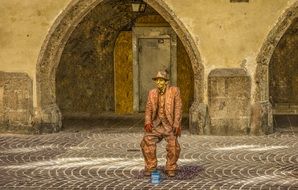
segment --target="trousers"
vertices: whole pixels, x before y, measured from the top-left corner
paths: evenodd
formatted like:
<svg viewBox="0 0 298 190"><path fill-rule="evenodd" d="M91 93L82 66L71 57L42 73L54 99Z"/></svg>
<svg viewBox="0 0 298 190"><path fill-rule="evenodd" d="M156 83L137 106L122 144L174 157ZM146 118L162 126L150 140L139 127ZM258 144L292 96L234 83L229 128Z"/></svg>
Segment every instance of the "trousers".
<svg viewBox="0 0 298 190"><path fill-rule="evenodd" d="M166 160L167 158L165 170L170 171L175 171L177 168L177 161L179 157L180 153L180 145L179 145L177 137L173 134L172 130L167 130L169 129L165 128L162 124L158 126L153 128L152 133L148 133L146 132L140 144L145 161L145 169L146 171L150 171L154 170L157 166L156 148L157 142L158 144L161 140L165 139L167 143L166 149L167 153Z"/></svg>

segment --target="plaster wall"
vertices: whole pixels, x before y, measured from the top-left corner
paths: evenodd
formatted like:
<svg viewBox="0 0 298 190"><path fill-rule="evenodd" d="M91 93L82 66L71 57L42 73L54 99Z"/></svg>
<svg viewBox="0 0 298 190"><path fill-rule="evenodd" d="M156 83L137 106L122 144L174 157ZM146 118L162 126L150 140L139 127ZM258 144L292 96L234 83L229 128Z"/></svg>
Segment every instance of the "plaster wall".
<svg viewBox="0 0 298 190"><path fill-rule="evenodd" d="M219 68L228 68L243 67L247 69L250 76L253 76L256 66L255 59L267 35L272 28L283 11L297 0L252 0L248 3L232 3L228 0L163 0L169 7L185 25L194 39L203 60L205 67L205 88L207 88L207 76L212 69ZM36 88L35 83L36 65L40 49L45 38L51 26L61 11L66 7L70 0L12 0L8 1L4 0L0 0L0 70L10 72L23 72L28 74L33 81L33 98L34 106L36 106ZM252 80L252 91L254 88L254 83ZM204 96L206 103L208 96Z"/></svg>
<svg viewBox="0 0 298 190"><path fill-rule="evenodd" d="M164 0L177 15L186 26L193 37L201 55L205 69L205 93L207 93L206 87L207 77L211 70L218 68L230 68L241 67L246 69L251 76L254 76L256 65L255 59L266 37L286 8L290 7L296 0L275 0L271 1L261 0L250 0L249 3L230 3L230 0L186 0L182 1L176 0ZM255 88L254 83L252 80L252 92ZM206 94L203 100L207 100Z"/></svg>
<svg viewBox="0 0 298 190"><path fill-rule="evenodd" d="M43 42L50 28L62 10L63 10L71 0L10 0L0 0L0 71L13 72L23 72L28 74L33 81L34 104L36 107L36 87L35 83L36 69L36 65L39 53Z"/></svg>

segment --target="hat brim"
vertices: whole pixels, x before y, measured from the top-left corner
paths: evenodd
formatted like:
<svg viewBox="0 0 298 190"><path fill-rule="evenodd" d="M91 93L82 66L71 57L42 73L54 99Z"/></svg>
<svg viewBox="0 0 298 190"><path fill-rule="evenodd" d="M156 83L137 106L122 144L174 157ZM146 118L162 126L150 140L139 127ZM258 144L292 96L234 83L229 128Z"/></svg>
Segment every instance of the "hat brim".
<svg viewBox="0 0 298 190"><path fill-rule="evenodd" d="M162 77L153 77L152 80L161 79L165 79L163 80L169 81L169 79Z"/></svg>

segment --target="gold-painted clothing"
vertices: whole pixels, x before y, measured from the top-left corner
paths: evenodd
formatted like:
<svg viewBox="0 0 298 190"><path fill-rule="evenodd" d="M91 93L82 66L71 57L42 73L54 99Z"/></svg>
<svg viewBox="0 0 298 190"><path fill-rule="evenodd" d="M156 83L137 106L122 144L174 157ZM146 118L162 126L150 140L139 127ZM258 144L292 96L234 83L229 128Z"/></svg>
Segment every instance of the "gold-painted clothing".
<svg viewBox="0 0 298 190"><path fill-rule="evenodd" d="M174 171L178 168L176 163L179 157L180 151L180 146L176 137L173 132L173 127L181 127L181 111L182 106L179 89L176 87L167 87L165 93L162 95L159 94L157 89L154 89L149 92L146 106L145 117L145 124L153 124L153 130L151 134L146 132L141 143L142 150L145 161L145 170L150 171L157 167L156 148L156 144L160 142L164 138L167 142L167 147L166 145L167 155L166 170L170 170Z"/></svg>

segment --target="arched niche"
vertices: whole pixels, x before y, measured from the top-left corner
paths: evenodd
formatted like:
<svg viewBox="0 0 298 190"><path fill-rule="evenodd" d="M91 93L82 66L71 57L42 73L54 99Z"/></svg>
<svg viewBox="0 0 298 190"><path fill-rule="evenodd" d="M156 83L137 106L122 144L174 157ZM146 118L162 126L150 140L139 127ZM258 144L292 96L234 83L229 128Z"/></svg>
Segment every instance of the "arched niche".
<svg viewBox="0 0 298 190"><path fill-rule="evenodd" d="M38 59L36 70L37 106L37 117L42 125L47 126L49 132L59 131L61 126L62 119L61 113L56 102L55 84L56 70L60 61L61 55L69 38L76 27L85 16L97 6L104 4L108 0L85 0L87 1L72 0L62 13L58 16L50 30L42 46ZM194 42L190 34L184 25L174 13L167 5L166 3L161 0L143 0L155 10L169 23L180 39L187 52L191 62L194 74L194 105L197 105L203 101L203 88L204 80L203 72L204 68L201 59L200 55Z"/></svg>
<svg viewBox="0 0 298 190"><path fill-rule="evenodd" d="M254 79L256 88L254 95L254 105L252 110L253 114L253 120L252 124L256 126L261 128L255 133L263 133L267 134L273 132L273 128L272 107L270 100L269 89L269 65L273 54L275 49L283 36L290 26L294 20L298 15L298 2L295 2L292 6L287 9L278 20L277 23L269 33L263 44L259 53L256 60L256 71Z"/></svg>

